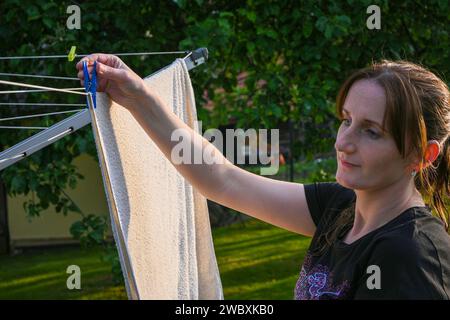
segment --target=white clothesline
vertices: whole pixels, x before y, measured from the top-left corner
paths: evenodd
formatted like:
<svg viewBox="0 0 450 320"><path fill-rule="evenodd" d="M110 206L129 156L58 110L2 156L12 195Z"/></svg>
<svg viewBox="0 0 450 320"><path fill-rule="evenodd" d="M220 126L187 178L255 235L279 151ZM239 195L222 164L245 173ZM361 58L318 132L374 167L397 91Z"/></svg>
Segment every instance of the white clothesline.
<svg viewBox="0 0 450 320"><path fill-rule="evenodd" d="M17 129L34 130L43 130L49 128L47 127L33 127L17 126L0 126L0 129Z"/></svg>
<svg viewBox="0 0 450 320"><path fill-rule="evenodd" d="M87 92L78 92L73 90L84 90L84 88L55 88L43 86L28 84L23 83L15 82L0 80L0 84L4 84L17 86L29 88L33 88L45 90L50 91L62 92L66 93L70 93L87 96ZM0 91L0 93L8 93L8 91Z"/></svg>
<svg viewBox="0 0 450 320"><path fill-rule="evenodd" d="M39 117L54 115L64 114L78 112L84 110L82 109L79 109L75 110L64 111L45 113L41 114L37 114L22 116L13 117L5 118L0 118L0 122L3 121L8 121L15 120L32 118Z"/></svg>
<svg viewBox="0 0 450 320"><path fill-rule="evenodd" d="M87 96L87 103L89 107L82 109L73 115L49 127L26 127L0 126L0 129L24 129L43 130L7 149L8 150L0 151L0 171L15 163L63 137L76 131L91 123L91 116L89 108L93 108L94 104L93 96L91 92L86 92L84 87L70 88L55 88L9 81L0 80L0 84L18 86L33 89L29 90L14 90L0 91L1 94L45 92L49 91L78 94L78 95ZM111 55L122 56L154 55L173 54L187 54L182 59L185 61L188 71L207 61L208 57L208 52L207 48L199 48L193 51L152 52L124 53L111 53ZM80 57L85 57L90 55L74 55L72 48L70 55L26 56L0 57L0 60L31 59L69 58ZM86 106L86 104L76 104L42 103L0 102L0 105L7 106ZM57 78L61 80L80 80L76 78L61 77L30 75L31 77L50 78ZM0 73L0 75L24 77L29 75L17 74Z"/></svg>
<svg viewBox="0 0 450 320"><path fill-rule="evenodd" d="M75 77L68 77L58 76L42 75L26 74L6 73L0 73L0 76L17 77L21 77L40 78L51 79L64 80L68 80L79 81L81 80Z"/></svg>
<svg viewBox="0 0 450 320"><path fill-rule="evenodd" d="M110 53L111 55L120 56L137 56L142 55L140 56L149 55L158 55L181 54L188 54L191 52L189 51L170 51L168 52L148 52L126 53ZM47 55L25 56L16 56L4 57L0 57L0 60L6 60L29 59L41 59L64 58L68 58L67 54L63 55ZM75 54L74 57L85 57L90 55L92 54Z"/></svg>
<svg viewBox="0 0 450 320"><path fill-rule="evenodd" d="M21 103L11 102L8 102L4 103L0 103L0 106L67 106L76 107L85 106L85 104L65 103Z"/></svg>

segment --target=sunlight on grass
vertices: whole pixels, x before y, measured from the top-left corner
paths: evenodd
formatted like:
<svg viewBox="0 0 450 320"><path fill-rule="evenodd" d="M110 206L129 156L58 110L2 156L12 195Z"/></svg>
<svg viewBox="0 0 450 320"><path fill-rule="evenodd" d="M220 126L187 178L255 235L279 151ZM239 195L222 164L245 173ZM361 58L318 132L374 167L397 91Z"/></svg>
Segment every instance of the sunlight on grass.
<svg viewBox="0 0 450 320"><path fill-rule="evenodd" d="M213 230L213 239L223 287L225 299L292 299L294 288L305 252L309 245L310 239L272 226L257 220L251 219L244 224L238 223L234 225ZM0 256L0 299L75 299L100 300L109 299L113 300L127 299L126 292L123 285L114 285L110 271L111 267L108 263L101 260L102 252L101 248L94 248L83 250L77 247L40 250L13 256ZM72 264L80 266L82 273L81 290L68 290L66 286L67 274L67 267Z"/></svg>
<svg viewBox="0 0 450 320"><path fill-rule="evenodd" d="M5 289L9 287L20 286L29 286L37 282L43 282L43 280L47 280L57 278L61 275L59 274L61 273L54 272L50 273L42 274L24 278L17 279L9 281L7 281L3 280L0 284L0 289Z"/></svg>
<svg viewBox="0 0 450 320"><path fill-rule="evenodd" d="M292 299L294 287L300 270L304 255L310 243L310 239L284 230L256 220L252 219L243 226L239 224L216 230L213 234L216 253L223 286L225 299Z"/></svg>

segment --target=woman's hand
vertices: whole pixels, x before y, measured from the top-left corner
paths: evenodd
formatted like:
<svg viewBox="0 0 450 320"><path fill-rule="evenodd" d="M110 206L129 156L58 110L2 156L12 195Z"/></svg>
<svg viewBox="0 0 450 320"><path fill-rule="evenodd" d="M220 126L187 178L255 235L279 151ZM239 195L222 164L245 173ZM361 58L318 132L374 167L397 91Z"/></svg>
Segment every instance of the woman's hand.
<svg viewBox="0 0 450 320"><path fill-rule="evenodd" d="M78 71L78 77L81 81L81 84L84 85L83 61L87 61L89 73L90 75L95 61L97 61L97 65L96 69L97 73L97 91L107 93L112 100L130 110L137 106L139 98L146 94L147 87L142 79L134 72L119 58L113 55L99 53L90 55L84 58L77 63L76 67Z"/></svg>

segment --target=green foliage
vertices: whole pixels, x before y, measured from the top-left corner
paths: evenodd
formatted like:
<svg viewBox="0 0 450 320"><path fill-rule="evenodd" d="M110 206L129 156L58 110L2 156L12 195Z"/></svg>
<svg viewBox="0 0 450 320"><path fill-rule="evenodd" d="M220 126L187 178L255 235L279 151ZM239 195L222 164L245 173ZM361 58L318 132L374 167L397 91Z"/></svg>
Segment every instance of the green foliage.
<svg viewBox="0 0 450 320"><path fill-rule="evenodd" d="M224 1L205 2L199 1L134 2L130 0L89 2L81 4L81 30L67 30L66 25L68 3L53 1L22 1L4 0L0 5L0 33L3 40L0 44L1 55L66 54L72 45L76 45L78 52L123 52L189 50L204 46L210 50L210 59L206 64L192 71L192 79L196 91L199 114L205 129L235 121L239 128L276 128L279 122L291 119L301 126L304 139L295 143L295 156L311 158L314 154L327 152L333 148L336 126L334 99L340 84L350 71L382 58L407 59L424 64L445 78L450 75L449 54L449 14L447 1L416 1L397 3L386 1L342 1L338 2L318 1L248 1L244 3ZM64 213L71 212L70 201L59 200L64 197L55 186L75 188L77 180L81 178L71 164L73 159L85 152L96 158L96 150L89 127L65 138L2 172L2 176L11 195L34 193L36 198L25 206L32 217L52 204ZM37 61L0 61L0 70L8 72L75 76L74 62L53 60ZM125 62L144 77L172 61L174 56L124 57ZM84 103L84 98L54 93L0 97L4 100L26 102L40 101ZM368 30L366 26L367 8L372 3L381 7L382 30ZM1 130L0 136L2 150L27 137L27 133ZM62 118L55 117L51 119L22 121L30 125L51 124ZM216 107L211 111L203 108L206 98L203 89ZM35 83L62 86L61 82L41 81ZM27 110L18 108L9 113L23 114ZM245 77L237 81L238 76L244 73ZM2 115L6 114L6 109L1 109Z"/></svg>
<svg viewBox="0 0 450 320"><path fill-rule="evenodd" d="M300 183L309 183L322 181L325 182L331 181L335 181L336 163L335 157L331 157L329 158L319 158L309 162L305 161L298 162L295 166L296 172L300 172L304 174L305 178Z"/></svg>
<svg viewBox="0 0 450 320"><path fill-rule="evenodd" d="M79 53L189 50L204 46L210 51L209 62L192 71L199 117L205 130L234 121L241 128L276 128L280 122L290 119L297 123L301 129L303 138L295 143L294 156L312 160L316 154L332 151L335 139L336 123L334 100L341 83L351 71L383 58L404 59L423 64L445 79L450 79L449 48L450 14L448 1L437 0L393 1L284 1L248 0L244 2L188 0L162 1L101 0L81 3L81 30L67 30L66 25L66 8L73 3L53 0L3 0L0 4L0 51L2 56L67 54L73 44ZM74 158L84 153L97 157L90 127L86 127L1 172L1 176L10 195L31 194L33 199L23 204L29 216L39 216L40 212L51 205L64 214L78 210L61 190L75 187L82 177L72 163ZM75 61L51 59L47 60L0 60L0 72L76 76ZM0 102L47 102L84 103L83 97L54 93L36 93L38 94L0 95ZM174 56L123 57L124 61L141 76L145 76L172 62ZM29 132L0 130L0 151L30 136ZM367 7L375 3L381 7L381 30L370 30L366 27ZM62 117L26 120L10 124L47 126L59 121ZM70 87L73 83L35 78L31 83L59 87ZM1 108L1 117L29 113L29 108ZM330 179L327 169L319 169L314 179ZM208 97L216 107L212 110L204 108ZM35 107L32 111L49 111Z"/></svg>
<svg viewBox="0 0 450 320"><path fill-rule="evenodd" d="M82 247L86 249L93 247L103 247L103 253L101 257L101 260L110 264L111 268L112 280L115 285L123 283L123 279L121 267L116 246L112 243L108 242L107 236L108 232L108 220L106 216L101 216L90 214L84 216L80 221L76 221L71 225L70 232L75 239L79 240Z"/></svg>
<svg viewBox="0 0 450 320"><path fill-rule="evenodd" d="M112 280L115 285L123 284L124 280L119 258L117 248L114 244L108 244L105 249L102 255L102 261L106 262L111 266L111 270Z"/></svg>
<svg viewBox="0 0 450 320"><path fill-rule="evenodd" d="M238 127L276 127L279 122L290 118L302 126L305 139L296 148L295 153L298 157L312 155L332 149L336 122L334 106L334 100L340 84L351 71L383 58L411 60L423 64L447 78L449 74L449 12L441 9L442 1L410 1L401 3L386 1L305 1L301 3L294 1L271 2L265 1L247 1L245 5L234 5L227 2L216 2L212 5L205 4L200 8L189 4L179 5L184 9L190 8L188 36L181 44L185 47L191 47L196 44L209 47L212 57L204 69L209 77L203 82L196 78L208 92L216 107L208 116L212 127L235 119ZM367 8L371 4L378 4L381 8L382 30L370 30L366 28ZM248 74L244 86L238 84L236 78L242 71Z"/></svg>
<svg viewBox="0 0 450 320"><path fill-rule="evenodd" d="M171 32L179 21L180 12L172 11L177 8L174 3L161 4L157 3L136 5L134 1L102 1L80 5L82 13L82 30L70 30L66 29L67 6L73 4L56 1L18 1L8 0L0 2L0 34L3 40L0 44L1 56L67 54L72 45L77 45L78 53L99 51L114 52L159 51L177 50L177 43L182 40L183 34ZM32 194L33 198L23 205L29 217L39 216L41 212L51 205L64 214L76 210L60 190L68 187L75 188L78 180L82 178L71 162L84 152L97 159L95 146L90 128L86 127L12 166L0 172L10 195ZM0 72L69 76L73 78L76 74L75 65L77 61L69 62L65 59L50 59L46 60L0 60ZM85 103L84 97L57 93L33 93L35 94L1 95L0 102L28 102ZM138 57L129 58L126 62L144 76L171 62L172 56L150 56L142 59ZM23 130L9 131L0 129L0 151L9 147L35 133ZM59 111L54 108L28 107L7 108L1 107L0 116L4 117L53 111ZM49 126L63 119L64 115L39 119L29 119L21 121L12 121L10 125ZM29 83L58 87L68 87L79 86L79 82L42 79L25 79Z"/></svg>
<svg viewBox="0 0 450 320"><path fill-rule="evenodd" d="M102 245L106 242L107 223L106 225L107 219L104 217L90 214L84 217L79 221L72 224L70 231L74 238L80 241L81 245L85 247L93 246L98 245Z"/></svg>

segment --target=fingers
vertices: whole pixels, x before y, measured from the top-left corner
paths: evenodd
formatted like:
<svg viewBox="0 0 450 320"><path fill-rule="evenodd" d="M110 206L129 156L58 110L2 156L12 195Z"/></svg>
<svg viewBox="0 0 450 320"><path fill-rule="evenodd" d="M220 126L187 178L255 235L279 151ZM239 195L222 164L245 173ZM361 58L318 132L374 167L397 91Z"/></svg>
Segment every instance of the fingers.
<svg viewBox="0 0 450 320"><path fill-rule="evenodd" d="M76 69L78 70L77 76L80 80L81 85L84 86L84 79L83 62L86 61L88 66L88 72L90 73L92 72L92 68L94 61L96 61L99 57L99 56L103 54L94 54L90 55L81 59L76 65Z"/></svg>
<svg viewBox="0 0 450 320"><path fill-rule="evenodd" d="M93 65L94 61L96 61L112 67L119 68L124 68L122 67L128 68L122 61L119 57L113 55L100 53L96 53L85 57L80 60L76 65L76 69L78 70L82 70L83 66L83 61L87 61L88 62L88 66Z"/></svg>
<svg viewBox="0 0 450 320"><path fill-rule="evenodd" d="M88 73L91 74L93 69L93 64L95 63L90 60L88 60L84 59L79 62L81 65L81 69L78 70L77 77L81 80L83 81L84 79L84 72L82 64L83 61L88 61ZM98 74L99 68L99 62L97 62L97 65L96 70ZM78 63L77 66L78 68Z"/></svg>
<svg viewBox="0 0 450 320"><path fill-rule="evenodd" d="M117 81L121 81L126 80L127 75L126 74L127 71L123 69L120 69L108 66L108 65L100 63L97 63L97 71L98 75L106 79L114 80Z"/></svg>
<svg viewBox="0 0 450 320"><path fill-rule="evenodd" d="M100 53L98 54L92 54L81 59L76 65L76 69L78 70L82 70L83 68L83 61L87 61L88 65L88 66L93 65L94 61L97 61L101 55L102 56L106 54L102 54Z"/></svg>
<svg viewBox="0 0 450 320"><path fill-rule="evenodd" d="M84 82L83 62L87 61L88 71L91 74L94 62L97 61L97 66L96 70L99 75L107 79L116 80L123 80L126 75L124 70L130 70L122 61L121 59L116 56L108 54L99 53L95 53L85 57L79 61L76 65L76 69L78 70L77 76L80 80L80 82L83 86Z"/></svg>

